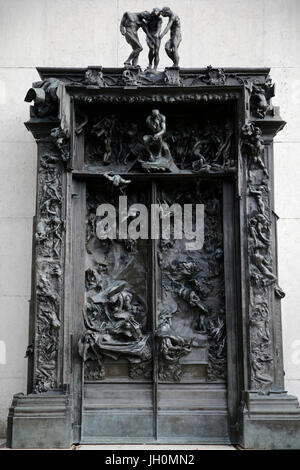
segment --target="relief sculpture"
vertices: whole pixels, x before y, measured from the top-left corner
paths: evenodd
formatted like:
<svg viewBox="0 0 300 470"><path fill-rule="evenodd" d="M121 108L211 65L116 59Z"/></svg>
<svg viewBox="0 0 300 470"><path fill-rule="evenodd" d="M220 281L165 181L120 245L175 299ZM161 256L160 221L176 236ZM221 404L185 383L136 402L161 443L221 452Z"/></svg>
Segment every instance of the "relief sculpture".
<svg viewBox="0 0 300 470"><path fill-rule="evenodd" d="M271 221L269 175L264 158L264 145L260 129L252 123L242 126L242 149L247 157L247 186L248 196L247 200L248 214L248 253L250 281L250 310L249 315L250 345L251 381L253 387L262 393L266 393L270 388L273 382L272 373L273 362L272 343L269 306L269 299L273 289L278 296L282 291L277 284L277 278L273 271L273 258L271 246Z"/></svg>
<svg viewBox="0 0 300 470"><path fill-rule="evenodd" d="M158 375L159 380L164 381L181 381L182 369L179 361L183 357L190 353L191 351L192 340L178 335L172 328L172 317L175 312L166 310L162 310L159 315L159 325L156 331L156 339L158 346L158 362L159 366Z"/></svg>
<svg viewBox="0 0 300 470"><path fill-rule="evenodd" d="M105 357L116 362L120 359L127 361L129 366L128 375L131 379L150 376L152 368L152 350L151 339L147 322L147 308L144 296L146 290L145 281L145 274L141 283L141 277L144 269L144 249L138 254L137 247L138 241L129 239L119 240L98 239L97 234L97 220L96 210L100 202L109 200L117 202L119 196L130 182L117 175L106 174L106 184L104 194L96 190L88 193L87 204L87 215L86 238L87 258L89 266L86 270L86 306L83 313L86 330L78 343L78 351L85 364L85 379L90 380L103 380L106 376L106 368Z"/></svg>
<svg viewBox="0 0 300 470"><path fill-rule="evenodd" d="M64 223L61 217L62 194L61 189L61 175L60 170L56 167L50 167L46 170L42 169L41 174L41 185L40 208L41 216L37 225L35 238L38 245L38 252L42 257L55 258L60 258L60 253ZM46 165L46 163L42 163L42 165Z"/></svg>
<svg viewBox="0 0 300 470"><path fill-rule="evenodd" d="M40 158L39 187L39 216L35 236L37 247L37 257L36 264L37 268L36 291L37 325L34 349L36 364L34 390L36 394L57 388L57 365L61 319L61 301L62 251L64 227L62 201L62 172L57 154L52 152L45 152Z"/></svg>
<svg viewBox="0 0 300 470"><path fill-rule="evenodd" d="M57 91L60 81L56 78L51 78L34 83L33 84L32 88L29 89L24 100L27 102L34 102L33 110L36 117L43 118L47 116L56 117L58 112L58 101Z"/></svg>
<svg viewBox="0 0 300 470"><path fill-rule="evenodd" d="M171 206L171 202L180 205L196 202L204 204L204 246L194 251L189 251L184 248L183 240L163 239L159 240L158 261L160 270L158 282L161 287L159 291L161 300L164 304L174 306L172 316L165 307L162 311L160 321L164 331L169 333L170 356L168 360L164 360L161 353L161 380L169 380L173 373L173 380L182 380L182 366L188 371L191 366L196 373L204 361L206 370L205 375L207 381L223 381L226 376L226 351L223 254L223 243L221 219L221 196L219 186L209 186L203 182L199 187L194 182L194 186L181 184L177 184L176 190L169 186L159 189L159 198ZM174 355L174 363L170 360Z"/></svg>
<svg viewBox="0 0 300 470"><path fill-rule="evenodd" d="M196 183L193 189L181 184L174 194L174 186L158 187L158 200L162 200L170 206L172 201L181 206L195 200L205 205L205 233L203 245L196 251L189 252L185 247L184 240L162 239L157 242L158 277L153 280L159 287L157 301L164 305L158 308L157 328L154 337L151 330L153 323L146 296L151 272L147 271L149 244L147 240L113 239L102 239L97 228L99 221L96 210L99 204L108 200L117 203L119 195L123 194L119 184L114 185L114 181L122 183L120 175L106 175L106 182L101 191L94 189L88 192L87 203L86 245L87 249L86 287L86 306L83 313L86 330L79 342L79 353L85 364L85 376L87 380L103 380L110 368L109 359L128 361L128 378L151 378L153 341L156 341L159 381L179 381L184 379L186 370L196 370L196 374L205 367L206 373L200 373L209 381L224 381L226 374L226 350L224 288L221 194L219 185L211 187L203 182L200 189ZM141 201L142 193L129 181L124 180L126 195L131 201L137 200Z"/></svg>
<svg viewBox="0 0 300 470"><path fill-rule="evenodd" d="M274 84L272 84L271 79L267 79L264 83L256 83L255 81L250 84L250 93L251 91L250 100L250 107L252 115L257 118L261 119L265 118L266 114L270 112L272 108L270 103L270 99L274 96Z"/></svg>
<svg viewBox="0 0 300 470"><path fill-rule="evenodd" d="M78 348L79 352L85 363L85 374L86 378L94 378L103 379L105 375L103 364L103 357L106 356L116 360L121 356L127 359L132 366L129 371L129 375L133 378L139 375L138 370L144 371L151 361L152 355L152 351L149 342L149 335L143 334L140 323L135 318L135 314L142 307L137 303L132 303L133 299L133 295L126 286L126 281L115 281L111 286L92 297L91 303L87 305L87 312L92 313L91 317L85 313L85 325L87 330L79 342ZM97 367L93 370L89 365L88 360L97 361ZM96 326L97 317L105 319Z"/></svg>
<svg viewBox="0 0 300 470"><path fill-rule="evenodd" d="M109 165L109 170L118 173L125 173L137 171L150 172L182 173L191 171L196 174L217 174L221 175L236 171L236 158L233 152L234 137L232 123L228 121L217 122L215 116L207 119L203 118L199 123L192 121L179 125L175 116L164 115L159 109L152 109L148 116L144 114L130 120L126 117L110 113L95 117L88 122L84 120L84 125L86 140L86 165L88 169L98 169L106 173ZM259 161L260 149L256 146L256 152L253 158L253 166ZM258 140L252 139L251 146L259 145L259 135ZM85 115L84 108L77 115ZM77 126L81 129L82 122Z"/></svg>

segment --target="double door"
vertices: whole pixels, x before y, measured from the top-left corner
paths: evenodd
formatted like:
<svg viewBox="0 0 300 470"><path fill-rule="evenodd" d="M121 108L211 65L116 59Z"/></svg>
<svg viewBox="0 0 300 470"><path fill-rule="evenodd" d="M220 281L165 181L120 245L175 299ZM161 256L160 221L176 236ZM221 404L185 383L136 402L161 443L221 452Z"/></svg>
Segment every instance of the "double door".
<svg viewBox="0 0 300 470"><path fill-rule="evenodd" d="M154 442L229 442L228 433L226 315L226 293L224 263L224 251L227 245L233 243L227 228L228 206L225 201L232 186L219 180L203 180L190 176L178 178L171 176L158 177L147 175L133 178L126 188L116 187L104 178L80 184L85 187L85 214L84 267L84 305L82 313L82 330L79 334L78 353L82 361L81 440L86 443L119 442L135 443Z"/></svg>

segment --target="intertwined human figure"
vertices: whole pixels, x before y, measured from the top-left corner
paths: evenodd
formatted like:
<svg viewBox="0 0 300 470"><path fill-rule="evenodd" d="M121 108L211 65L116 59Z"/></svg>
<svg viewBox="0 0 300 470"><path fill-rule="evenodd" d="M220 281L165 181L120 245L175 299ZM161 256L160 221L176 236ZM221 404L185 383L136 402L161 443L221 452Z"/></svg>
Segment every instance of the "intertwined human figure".
<svg viewBox="0 0 300 470"><path fill-rule="evenodd" d="M120 27L121 34L125 36L126 41L131 45L132 51L127 59L124 63L125 66L131 66L136 67L138 64L138 58L143 49L138 36L138 31L141 27L146 35L146 41L149 48L148 59L148 69L157 69L159 62L159 53L161 40L170 30L170 38L165 45L165 49L167 54L173 62L173 67L178 67L179 61L178 49L182 38L181 33L180 18L168 7L164 7L163 9L155 8L151 12L145 11L135 13L129 12L125 12L121 20ZM162 22L162 17L170 18L163 32L161 34Z"/></svg>

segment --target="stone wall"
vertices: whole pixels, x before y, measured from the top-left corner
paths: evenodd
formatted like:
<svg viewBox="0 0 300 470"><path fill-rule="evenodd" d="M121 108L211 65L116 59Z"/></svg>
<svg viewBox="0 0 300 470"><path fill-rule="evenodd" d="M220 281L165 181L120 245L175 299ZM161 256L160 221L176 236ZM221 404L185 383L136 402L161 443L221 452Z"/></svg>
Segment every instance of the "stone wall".
<svg viewBox="0 0 300 470"><path fill-rule="evenodd" d="M32 82L39 79L35 66L80 67L96 65L121 67L129 52L129 47L119 32L119 23L124 11L139 11L165 5L148 0L0 0L0 28L2 35L0 46L0 167L2 178L0 189L0 325L0 435L5 435L6 419L13 392L26 392L26 360L24 356L28 341L28 322L31 275L32 224L35 210L36 146L31 135L22 124L29 118L29 106L23 99ZM276 137L275 156L276 211L280 217L278 228L280 285L287 294L282 303L283 333L286 386L290 393L300 396L300 316L298 312L300 301L300 247L298 240L300 233L300 161L300 117L297 107L300 103L300 0L181 0L168 0L167 4L181 17L183 38L180 48L181 67L203 67L211 64L216 67L272 67L271 75L276 85L274 104L281 106L281 114L288 124ZM171 65L162 48L160 68ZM141 66L145 68L147 61L147 48L141 54Z"/></svg>

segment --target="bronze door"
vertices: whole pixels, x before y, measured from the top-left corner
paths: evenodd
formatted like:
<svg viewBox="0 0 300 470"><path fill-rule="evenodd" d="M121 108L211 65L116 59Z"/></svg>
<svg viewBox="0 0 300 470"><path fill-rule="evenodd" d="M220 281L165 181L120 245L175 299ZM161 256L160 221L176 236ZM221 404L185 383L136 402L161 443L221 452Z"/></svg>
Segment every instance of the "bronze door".
<svg viewBox="0 0 300 470"><path fill-rule="evenodd" d="M220 180L211 181L194 177L164 178L152 176L137 180L127 187L120 206L120 193L115 191L108 182L96 180L86 183L85 303L83 311L85 331L79 341L79 352L83 360L84 378L82 404L82 442L134 442L228 442L228 423L226 373L226 338L223 215L224 203L223 199L224 185ZM164 221L170 221L170 233L158 238L148 230L148 239L121 239L122 221L132 222L136 220L132 211L134 204L143 204L148 210L148 229L152 227L151 208L155 204L160 205L160 230ZM183 235L182 239L175 238L176 222L189 204L194 210L190 229L199 231L198 245L191 247L191 241ZM103 204L110 204L116 208L116 239L100 239L103 227L98 207ZM202 219L197 221L195 211L196 203L202 208Z"/></svg>

